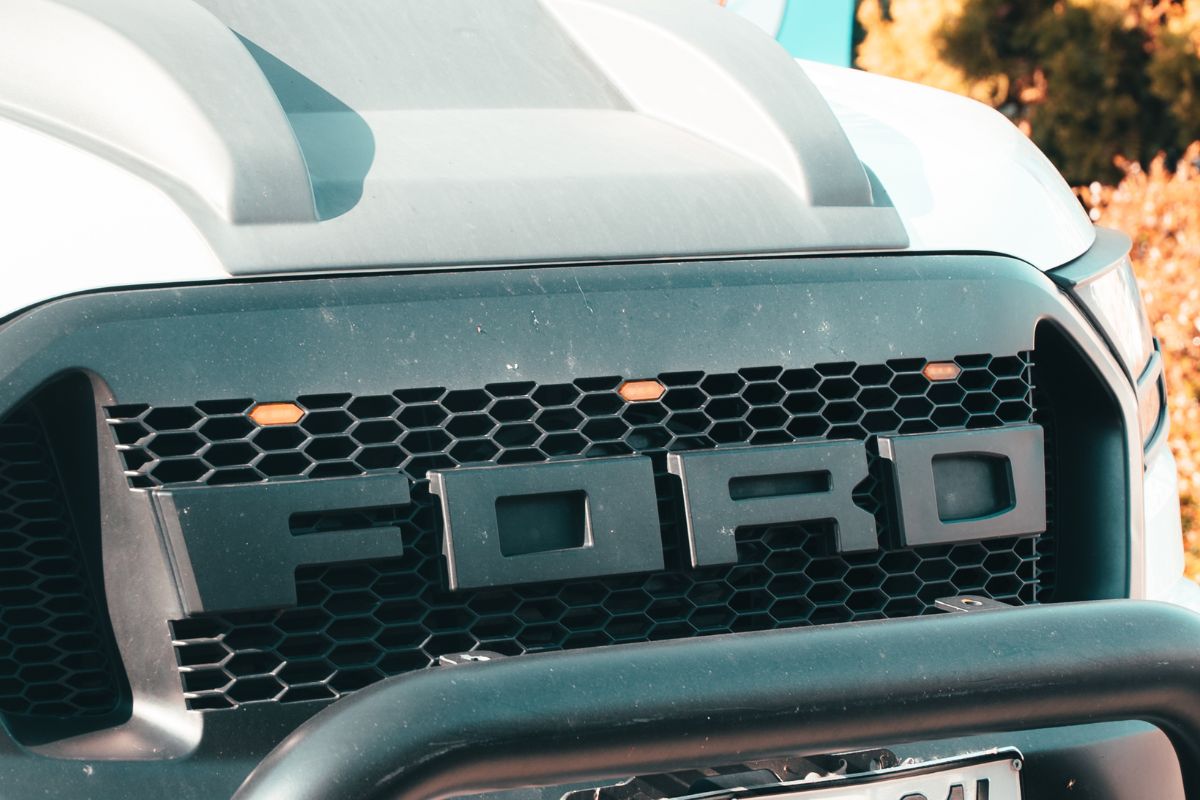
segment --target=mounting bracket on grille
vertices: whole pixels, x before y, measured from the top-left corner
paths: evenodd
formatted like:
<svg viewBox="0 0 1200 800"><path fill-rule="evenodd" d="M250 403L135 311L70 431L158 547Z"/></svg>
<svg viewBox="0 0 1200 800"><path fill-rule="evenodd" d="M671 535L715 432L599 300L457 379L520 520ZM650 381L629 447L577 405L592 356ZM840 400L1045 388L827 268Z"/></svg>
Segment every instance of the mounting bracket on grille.
<svg viewBox="0 0 1200 800"><path fill-rule="evenodd" d="M437 664L442 667L452 667L491 662L506 657L502 654L485 650L475 650L473 651L441 655L438 659Z"/></svg>
<svg viewBox="0 0 1200 800"><path fill-rule="evenodd" d="M974 613L999 610L1012 608L1013 606L984 596L976 595L964 595L953 597L939 598L935 600L935 607L939 610L954 613Z"/></svg>
<svg viewBox="0 0 1200 800"><path fill-rule="evenodd" d="M404 550L397 528L350 529L302 534L292 530L292 515L320 511L332 512L409 504L411 497L408 479L398 474L378 475L219 487L202 486L152 490L151 497L187 613L290 606L297 603L295 569L301 565L400 556Z"/></svg>

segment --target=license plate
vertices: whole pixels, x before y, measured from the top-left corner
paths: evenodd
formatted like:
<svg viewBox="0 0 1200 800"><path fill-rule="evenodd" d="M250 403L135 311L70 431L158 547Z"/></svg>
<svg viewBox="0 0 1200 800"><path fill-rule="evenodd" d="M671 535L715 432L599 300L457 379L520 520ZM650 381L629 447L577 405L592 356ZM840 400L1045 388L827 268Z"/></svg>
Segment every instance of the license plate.
<svg viewBox="0 0 1200 800"><path fill-rule="evenodd" d="M757 800L1021 800L1020 772L1021 756L1017 750L1006 750L933 761L809 783L763 788L748 793L736 792L733 796L747 800L752 796Z"/></svg>

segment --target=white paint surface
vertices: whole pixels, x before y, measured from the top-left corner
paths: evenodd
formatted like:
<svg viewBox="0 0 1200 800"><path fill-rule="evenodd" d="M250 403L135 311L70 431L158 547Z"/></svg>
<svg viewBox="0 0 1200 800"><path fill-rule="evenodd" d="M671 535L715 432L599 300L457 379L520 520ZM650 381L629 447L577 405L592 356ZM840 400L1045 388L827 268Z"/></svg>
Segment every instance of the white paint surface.
<svg viewBox="0 0 1200 800"><path fill-rule="evenodd" d="M229 276L187 216L161 189L99 157L19 124L0 118L0 269L5 278L0 299L0 317L51 298L96 288L178 282L219 280Z"/></svg>
<svg viewBox="0 0 1200 800"><path fill-rule="evenodd" d="M912 251L985 251L1015 256L1047 271L1084 253L1094 240L1093 226L1069 187L1046 157L1005 117L981 103L946 92L861 71L808 62L800 62L834 110L861 161L877 176L905 223Z"/></svg>

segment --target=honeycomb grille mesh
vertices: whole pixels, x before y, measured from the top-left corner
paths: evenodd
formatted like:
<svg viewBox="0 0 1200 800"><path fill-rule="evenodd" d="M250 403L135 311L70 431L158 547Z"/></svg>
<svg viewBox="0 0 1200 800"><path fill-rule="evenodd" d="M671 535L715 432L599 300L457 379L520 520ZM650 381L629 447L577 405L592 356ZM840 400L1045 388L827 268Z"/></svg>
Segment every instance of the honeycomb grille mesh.
<svg viewBox="0 0 1200 800"><path fill-rule="evenodd" d="M104 715L114 711L121 699L121 684L99 604L84 571L84 560L44 429L34 411L23 407L0 422L0 710L3 714L64 719Z"/></svg>
<svg viewBox="0 0 1200 800"><path fill-rule="evenodd" d="M527 383L494 384L478 390L414 389L376 396L312 395L296 399L306 414L295 424L258 428L247 415L253 400L208 401L182 407L117 406L107 411L133 487L198 484L217 485L299 477L322 478L398 469L421 481L429 470L484 463L527 463L568 456L606 456L744 444L774 444L815 437L864 439L873 434L930 432L956 428L979 428L1029 421L1032 411L1029 356L959 356L961 371L956 380L932 384L921 372L926 362L915 358L865 366L844 362L801 369L753 368L731 373L676 372L657 376L667 389L658 402L628 403L616 392L622 380L615 376L550 385Z"/></svg>
<svg viewBox="0 0 1200 800"><path fill-rule="evenodd" d="M296 515L294 530L396 527L406 546L402 558L299 568L297 607L196 616L171 624L185 690L192 709L220 709L253 702L333 699L385 677L430 666L442 655L479 648L507 654L922 614L940 597L971 592L1018 604L1036 602L1039 587L1038 536L912 549L898 549L879 465L872 459L871 476L856 489L856 502L875 514L882 550L839 555L828 522L738 529L738 564L700 569L686 567L681 546L685 523L678 483L666 470L666 452L734 445L779 443L818 437L841 439L1026 423L1033 418L1031 357L1024 353L1013 356L961 355L957 379L931 384L919 358L868 366L842 362L801 369L751 368L732 373L677 372L656 376L667 389L658 402L627 403L618 395L619 377L585 379L560 385L500 384L476 390L417 389L380 396L321 395L296 399L306 414L294 425L258 429L246 418L252 400L203 402L187 407L120 406L107 410L133 486L218 484L342 475L398 469L414 481L412 504L353 513ZM541 462L561 457L598 456L648 454L654 463L666 568L654 573L455 592L445 590L440 517L424 477L428 470L467 464Z"/></svg>

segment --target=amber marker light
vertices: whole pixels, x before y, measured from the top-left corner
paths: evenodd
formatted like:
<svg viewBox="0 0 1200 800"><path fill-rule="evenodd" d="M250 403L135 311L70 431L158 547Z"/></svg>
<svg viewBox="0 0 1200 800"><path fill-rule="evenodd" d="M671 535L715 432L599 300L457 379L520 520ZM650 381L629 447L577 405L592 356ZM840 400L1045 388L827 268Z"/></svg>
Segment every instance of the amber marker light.
<svg viewBox="0 0 1200 800"><path fill-rule="evenodd" d="M644 402L657 400L665 393L665 387L658 380L637 380L624 382L617 391L626 402Z"/></svg>
<svg viewBox="0 0 1200 800"><path fill-rule="evenodd" d="M303 409L294 403L287 402L259 403L249 413L250 419L258 425L263 426L287 425L296 423L304 414Z"/></svg>
<svg viewBox="0 0 1200 800"><path fill-rule="evenodd" d="M932 382L939 382L955 380L961 374L961 368L956 364L952 362L930 362L923 368L922 373L925 377Z"/></svg>

